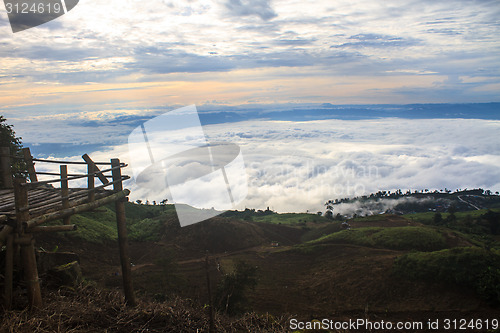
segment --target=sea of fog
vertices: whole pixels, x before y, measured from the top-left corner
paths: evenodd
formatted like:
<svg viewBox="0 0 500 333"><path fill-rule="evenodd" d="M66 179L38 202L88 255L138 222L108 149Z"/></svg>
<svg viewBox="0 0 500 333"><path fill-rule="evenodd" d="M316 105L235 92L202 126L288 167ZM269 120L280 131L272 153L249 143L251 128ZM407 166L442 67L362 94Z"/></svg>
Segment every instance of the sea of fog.
<svg viewBox="0 0 500 333"><path fill-rule="evenodd" d="M352 106L316 105L257 107L199 107L201 121L208 140L234 143L240 146L246 167L249 188L247 197L237 208L272 209L279 212L323 211L326 200L367 194L381 190L482 188L500 191L500 102L491 104L384 106ZM31 146L34 156L79 160L85 152L97 161L117 157L128 163L135 157L128 154L127 138L132 130L146 120L167 111L155 110L144 114L117 114L115 118L100 123L98 118L77 114L46 119L46 126L41 126L40 119L14 122L16 133L23 137L24 145ZM163 185L147 189L138 187L133 178L125 185L132 190L131 200L160 201L170 196ZM51 169L40 164L38 168Z"/></svg>

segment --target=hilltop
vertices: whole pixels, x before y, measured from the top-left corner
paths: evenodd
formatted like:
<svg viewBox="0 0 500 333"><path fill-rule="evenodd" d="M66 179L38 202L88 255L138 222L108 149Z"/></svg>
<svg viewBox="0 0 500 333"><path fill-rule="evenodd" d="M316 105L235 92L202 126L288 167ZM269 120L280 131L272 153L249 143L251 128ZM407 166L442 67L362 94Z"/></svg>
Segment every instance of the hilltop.
<svg viewBox="0 0 500 333"><path fill-rule="evenodd" d="M328 200L325 204L326 209L334 214L339 214L349 217L363 216L387 213L400 215L427 212L446 212L450 210L457 211L463 211L478 210L494 208L500 208L500 196L498 191L494 193L489 190L479 189L459 189L452 191L446 188L439 190L411 190L381 191L367 195L357 197Z"/></svg>

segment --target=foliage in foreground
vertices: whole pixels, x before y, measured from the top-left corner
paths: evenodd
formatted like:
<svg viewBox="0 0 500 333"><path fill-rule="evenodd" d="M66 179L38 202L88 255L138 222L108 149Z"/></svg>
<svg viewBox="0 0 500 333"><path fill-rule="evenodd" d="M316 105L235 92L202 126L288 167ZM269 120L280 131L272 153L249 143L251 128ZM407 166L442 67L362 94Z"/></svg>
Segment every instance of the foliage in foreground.
<svg viewBox="0 0 500 333"><path fill-rule="evenodd" d="M17 137L14 130L13 131L13 126L6 123L6 119L0 115L0 147L9 147L11 155L20 155L22 147L21 137ZM14 175L22 175L25 170L26 172L26 167L25 163L21 160L17 159L11 159L11 165L12 171ZM3 185L0 178L0 186Z"/></svg>
<svg viewBox="0 0 500 333"><path fill-rule="evenodd" d="M82 332L208 332L209 322L206 312L200 307L186 300L178 298L165 303L156 303L140 300L138 306L134 308L127 307L123 302L120 292L116 291L103 291L90 286L86 286L75 289L62 289L50 292L44 295L45 306L33 313L26 310L17 310L0 312L0 332L32 333L63 332L71 333ZM222 315L215 314L215 323L217 332L287 332L287 318L276 318L269 315L258 315L254 313L246 313L242 317L232 319Z"/></svg>

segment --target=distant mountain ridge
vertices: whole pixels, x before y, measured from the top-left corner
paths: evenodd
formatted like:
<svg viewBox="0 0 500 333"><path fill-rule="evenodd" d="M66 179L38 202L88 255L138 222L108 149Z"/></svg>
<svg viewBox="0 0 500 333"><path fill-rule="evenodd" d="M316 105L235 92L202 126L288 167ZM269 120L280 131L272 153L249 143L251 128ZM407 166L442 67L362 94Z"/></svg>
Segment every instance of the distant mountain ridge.
<svg viewBox="0 0 500 333"><path fill-rule="evenodd" d="M200 120L203 125L225 123L259 119L274 120L302 121L331 119L356 120L386 118L425 119L452 119L456 118L469 119L500 120L500 102L486 103L446 104L408 104L404 105L394 104L348 105L336 105L328 103L318 104L301 104L295 105L289 104L252 107L203 106L198 107L200 114Z"/></svg>

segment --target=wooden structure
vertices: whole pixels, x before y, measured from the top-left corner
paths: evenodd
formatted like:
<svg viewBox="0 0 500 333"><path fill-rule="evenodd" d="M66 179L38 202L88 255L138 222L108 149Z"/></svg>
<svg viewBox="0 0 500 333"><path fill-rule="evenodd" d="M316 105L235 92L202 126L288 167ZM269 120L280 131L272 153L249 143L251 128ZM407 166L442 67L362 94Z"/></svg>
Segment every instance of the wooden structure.
<svg viewBox="0 0 500 333"><path fill-rule="evenodd" d="M71 215L90 210L115 201L118 238L124 290L126 303L134 307L136 303L132 285L126 226L125 208L124 204L130 191L123 188L122 182L130 177L121 174L121 169L127 166L116 158L108 162L95 162L86 154L82 156L83 162L36 159L32 157L29 148L23 148L23 156L12 156L7 148L0 148L0 175L3 186L0 190L0 247L5 246L4 303L5 308L10 309L12 302L13 276L14 266L18 265L23 269L29 304L31 308L41 307L42 303L34 246L34 234L41 232L70 231L78 228L70 222ZM12 159L24 159L26 166L26 176L13 178L10 166ZM59 172L36 172L35 163L55 163L60 165ZM87 173L73 174L68 173L68 166L73 164L87 165ZM87 178L87 188L73 188L69 186L70 181ZM63 220L61 225L44 226L43 224L55 220ZM57 178L41 181L37 180L39 175L52 176ZM96 178L100 181L100 185L96 186ZM58 188L54 187L54 183L60 184Z"/></svg>

